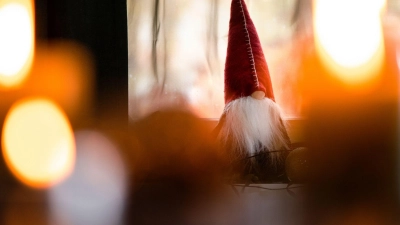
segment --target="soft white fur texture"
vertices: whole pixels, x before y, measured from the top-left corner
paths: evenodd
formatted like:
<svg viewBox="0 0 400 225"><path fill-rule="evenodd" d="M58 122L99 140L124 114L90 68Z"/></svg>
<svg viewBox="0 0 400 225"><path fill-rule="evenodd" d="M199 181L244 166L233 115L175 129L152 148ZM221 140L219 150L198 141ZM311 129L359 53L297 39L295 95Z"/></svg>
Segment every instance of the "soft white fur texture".
<svg viewBox="0 0 400 225"><path fill-rule="evenodd" d="M289 142L286 131L285 125L281 118L281 111L279 107L275 102L268 98L258 100L249 96L237 99L227 104L224 111L225 119L218 136L219 140L224 143L235 152L235 157L245 157L252 156L263 151L276 151L288 149ZM278 153L272 153L271 156L272 163L276 162L280 157L279 151Z"/></svg>

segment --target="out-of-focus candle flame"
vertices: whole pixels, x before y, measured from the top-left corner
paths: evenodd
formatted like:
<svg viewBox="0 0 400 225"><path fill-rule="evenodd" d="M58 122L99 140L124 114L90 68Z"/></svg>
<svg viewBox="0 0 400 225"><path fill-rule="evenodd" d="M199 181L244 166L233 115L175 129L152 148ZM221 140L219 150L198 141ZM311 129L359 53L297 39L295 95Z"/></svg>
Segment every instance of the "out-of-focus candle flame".
<svg viewBox="0 0 400 225"><path fill-rule="evenodd" d="M328 69L340 79L345 82L351 84L358 84L368 82L378 75L378 72L382 67L385 57L384 43L381 22L381 13L386 4L386 0L370 0L366 1L362 0L314 0L314 17L313 24L314 28L315 46L321 60Z"/></svg>
<svg viewBox="0 0 400 225"><path fill-rule="evenodd" d="M5 0L0 2L0 86L7 87L11 87L20 85L29 72L33 60L34 50L34 23L33 4L32 0Z"/></svg>
<svg viewBox="0 0 400 225"><path fill-rule="evenodd" d="M72 171L75 160L75 142L72 129L67 118L61 109L51 101L39 98L21 100L14 104L11 108L6 117L3 129L2 138L2 145L3 155L7 165L14 175L24 183L32 187L39 188L45 188L53 185L61 181L69 175Z"/></svg>

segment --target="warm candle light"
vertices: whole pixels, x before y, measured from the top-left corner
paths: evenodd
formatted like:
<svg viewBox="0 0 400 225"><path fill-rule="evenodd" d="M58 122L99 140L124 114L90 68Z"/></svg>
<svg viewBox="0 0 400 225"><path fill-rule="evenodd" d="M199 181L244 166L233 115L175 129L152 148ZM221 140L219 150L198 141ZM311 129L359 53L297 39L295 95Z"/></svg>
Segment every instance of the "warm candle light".
<svg viewBox="0 0 400 225"><path fill-rule="evenodd" d="M34 27L33 4L32 0L6 0L4 1L0 1L0 75L0 87L12 87L17 86L22 83L29 71L33 60L34 50Z"/></svg>
<svg viewBox="0 0 400 225"><path fill-rule="evenodd" d="M75 43L66 41L58 42L49 42L45 45L38 43L36 44L34 60L28 76L20 88L2 89L0 84L0 109L7 110L16 101L24 97L37 96L45 97L57 103L64 111L73 125L85 123L92 114L93 108L93 91L94 85L93 66L90 55L84 47Z"/></svg>
<svg viewBox="0 0 400 225"><path fill-rule="evenodd" d="M385 57L384 45L380 14L386 3L385 0L371 0L367 1L361 0L314 0L314 33L316 50L325 66L328 69L341 80L350 84L358 84L370 81L378 75L379 71L382 67Z"/></svg>
<svg viewBox="0 0 400 225"><path fill-rule="evenodd" d="M75 159L75 143L71 127L68 120L62 110L51 101L44 99L25 99L14 104L6 117L3 129L2 138L2 148L5 161L8 166L15 176L24 183L30 186L38 188L45 188L57 183L67 177L72 171Z"/></svg>

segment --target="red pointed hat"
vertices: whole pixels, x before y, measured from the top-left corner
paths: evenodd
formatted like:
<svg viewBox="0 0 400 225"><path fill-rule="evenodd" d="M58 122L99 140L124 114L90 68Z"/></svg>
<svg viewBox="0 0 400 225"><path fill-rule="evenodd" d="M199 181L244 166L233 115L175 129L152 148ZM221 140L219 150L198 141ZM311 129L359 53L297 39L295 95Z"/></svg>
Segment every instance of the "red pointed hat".
<svg viewBox="0 0 400 225"><path fill-rule="evenodd" d="M227 55L225 65L225 102L226 104L238 98L249 96L255 91L263 91L266 97L274 100L274 96L269 72L267 64L263 53L261 44L255 27L251 19L244 0L232 0L231 7L231 15L229 25L229 29Z"/></svg>

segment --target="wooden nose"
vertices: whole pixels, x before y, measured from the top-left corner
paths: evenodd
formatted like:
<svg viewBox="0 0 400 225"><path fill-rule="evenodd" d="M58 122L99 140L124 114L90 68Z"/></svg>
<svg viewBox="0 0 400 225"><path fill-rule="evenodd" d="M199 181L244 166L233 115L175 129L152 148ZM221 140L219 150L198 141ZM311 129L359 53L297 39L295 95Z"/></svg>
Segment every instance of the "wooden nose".
<svg viewBox="0 0 400 225"><path fill-rule="evenodd" d="M251 96L253 98L259 100L261 100L265 97L265 93L262 91L256 91L252 93Z"/></svg>

